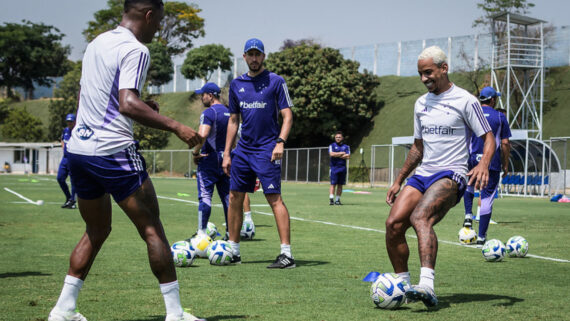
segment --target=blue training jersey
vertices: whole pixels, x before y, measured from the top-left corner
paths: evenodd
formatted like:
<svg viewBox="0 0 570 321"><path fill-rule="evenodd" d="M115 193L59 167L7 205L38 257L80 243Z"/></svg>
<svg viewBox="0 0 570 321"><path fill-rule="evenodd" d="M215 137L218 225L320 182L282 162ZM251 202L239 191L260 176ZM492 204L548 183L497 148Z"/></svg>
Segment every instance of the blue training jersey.
<svg viewBox="0 0 570 321"><path fill-rule="evenodd" d="M331 170L340 169L345 169L347 161L344 159L337 157L330 157L330 166ZM346 154L350 154L350 147L347 145L342 143L337 145L336 141L329 145L329 152L345 152Z"/></svg>
<svg viewBox="0 0 570 321"><path fill-rule="evenodd" d="M222 156L225 146L228 120L230 115L227 107L221 104L215 104L203 111L200 118L200 124L211 126L210 131L201 150L201 154L208 154L208 156L201 159L200 166L215 167L213 168L221 167L222 161Z"/></svg>
<svg viewBox="0 0 570 321"><path fill-rule="evenodd" d="M232 114L241 114L242 121L241 138L238 143L238 147L246 151L251 152L271 151L274 147L280 131L278 120L279 111L286 108L294 107L285 82L282 77L274 73L264 70L261 74L252 78L246 73L231 81L229 93L229 112Z"/></svg>
<svg viewBox="0 0 570 321"><path fill-rule="evenodd" d="M64 155L64 157L66 157L68 152L67 151L67 145L69 140L71 136L72 131L70 128L66 127L65 127L62 132L61 139L63 141L63 145L62 147Z"/></svg>
<svg viewBox="0 0 570 321"><path fill-rule="evenodd" d="M511 137L511 132L506 118L503 113L500 112L487 105L483 105L482 108L484 114L490 126L495 137L496 147L495 153L490 163L489 170L497 171L501 171L502 167L501 164L501 150L500 148L502 139ZM469 163L470 168L475 167L479 162L483 154L484 140L476 135L472 135L470 142L469 150L470 154Z"/></svg>

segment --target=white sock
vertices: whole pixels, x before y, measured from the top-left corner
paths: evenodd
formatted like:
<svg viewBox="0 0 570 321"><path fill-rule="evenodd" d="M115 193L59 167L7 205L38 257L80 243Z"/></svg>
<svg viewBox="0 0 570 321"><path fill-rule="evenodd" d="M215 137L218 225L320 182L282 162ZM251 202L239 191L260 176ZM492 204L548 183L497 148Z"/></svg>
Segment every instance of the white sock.
<svg viewBox="0 0 570 321"><path fill-rule="evenodd" d="M397 275L398 275L404 279L409 285L411 285L410 274L409 272L400 272L402 273L397 273Z"/></svg>
<svg viewBox="0 0 570 321"><path fill-rule="evenodd" d="M478 205L477 209L477 213L476 218L479 219L480 219L480 208Z"/></svg>
<svg viewBox="0 0 570 321"><path fill-rule="evenodd" d="M290 244L281 244L281 254L284 254L290 258L294 258L293 257L291 253L291 248Z"/></svg>
<svg viewBox="0 0 570 321"><path fill-rule="evenodd" d="M472 214L468 214L466 213L465 215L465 219L472 219Z"/></svg>
<svg viewBox="0 0 570 321"><path fill-rule="evenodd" d="M340 201L340 197L338 194L336 197L336 201Z"/></svg>
<svg viewBox="0 0 570 321"><path fill-rule="evenodd" d="M66 275L61 293L56 305L59 310L65 312L71 312L75 311L76 307L77 298L80 291L84 282L84 281L78 278L68 275Z"/></svg>
<svg viewBox="0 0 570 321"><path fill-rule="evenodd" d="M228 241L232 249L234 255L240 256L240 243L237 243L230 240L231 241Z"/></svg>
<svg viewBox="0 0 570 321"><path fill-rule="evenodd" d="M198 235L205 235L206 233L206 229L199 229L198 231Z"/></svg>
<svg viewBox="0 0 570 321"><path fill-rule="evenodd" d="M244 212L245 218L245 220L250 221L252 220L251 213L251 211L247 211L249 212Z"/></svg>
<svg viewBox="0 0 570 321"><path fill-rule="evenodd" d="M329 199L333 200L334 199L334 195L332 194L330 194L329 197Z"/></svg>
<svg viewBox="0 0 570 321"><path fill-rule="evenodd" d="M166 309L166 314L171 315L182 316L183 312L180 301L179 290L179 285L177 280L172 282L160 284L160 290L163 295L165 303Z"/></svg>
<svg viewBox="0 0 570 321"><path fill-rule="evenodd" d="M420 280L419 285L428 287L429 288L433 290L434 289L434 285L435 271L432 269L425 267L421 267Z"/></svg>

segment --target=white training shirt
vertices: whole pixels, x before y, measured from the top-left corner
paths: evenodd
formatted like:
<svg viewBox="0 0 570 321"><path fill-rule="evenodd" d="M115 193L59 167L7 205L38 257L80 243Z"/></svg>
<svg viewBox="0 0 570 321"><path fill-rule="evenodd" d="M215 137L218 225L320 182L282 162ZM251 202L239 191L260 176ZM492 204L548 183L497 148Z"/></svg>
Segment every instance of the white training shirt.
<svg viewBox="0 0 570 321"><path fill-rule="evenodd" d="M416 174L422 176L429 176L445 170L451 170L466 178L469 153L468 148L472 132L479 137L491 130L477 99L467 91L453 84L450 89L438 95L431 93L424 94L416 101L414 109L414 139L423 139L423 157L421 165L416 169Z"/></svg>
<svg viewBox="0 0 570 321"><path fill-rule="evenodd" d="M133 33L127 28L119 26L115 29L101 34L88 45L82 63L81 89L76 123L68 147L68 151L75 154L94 156L110 155L125 149L134 142L132 126L133 120L119 113L119 89L136 89L140 93L144 84L150 61L148 48L137 40Z"/></svg>

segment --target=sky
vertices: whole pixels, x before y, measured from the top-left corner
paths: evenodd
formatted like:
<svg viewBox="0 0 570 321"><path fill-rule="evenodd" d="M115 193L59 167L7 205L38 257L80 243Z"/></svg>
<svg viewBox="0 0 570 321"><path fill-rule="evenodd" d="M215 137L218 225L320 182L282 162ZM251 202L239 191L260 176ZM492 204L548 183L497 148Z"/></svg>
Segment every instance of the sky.
<svg viewBox="0 0 570 321"><path fill-rule="evenodd" d="M475 5L483 0L441 0L437 1L399 0L343 0L288 0L284 1L268 0L197 0L184 2L196 4L202 11L199 15L205 19L205 30L206 36L194 41L194 47L215 43L230 48L234 55L241 55L245 41L255 36L264 42L266 53L278 51L284 40L311 38L323 45L336 48L349 47L353 46L476 34L485 30L472 28L472 22L484 13ZM95 12L107 7L107 0L18 0L16 1L3 1L0 12L0 23L10 22L19 23L24 20L55 26L64 34L63 43L72 47L71 60L80 60L87 44L82 33ZM570 0L533 0L536 5L527 16L544 20L556 26L570 25ZM178 57L175 62L183 60L183 57Z"/></svg>

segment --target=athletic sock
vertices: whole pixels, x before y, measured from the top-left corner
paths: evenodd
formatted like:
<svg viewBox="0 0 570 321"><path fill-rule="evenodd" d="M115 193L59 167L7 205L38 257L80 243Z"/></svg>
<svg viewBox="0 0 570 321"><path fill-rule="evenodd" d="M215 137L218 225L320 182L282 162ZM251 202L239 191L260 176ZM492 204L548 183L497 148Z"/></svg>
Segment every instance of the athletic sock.
<svg viewBox="0 0 570 321"><path fill-rule="evenodd" d="M479 227L479 231L478 236L482 238L486 238L486 235L491 218L491 213L488 214L480 216Z"/></svg>
<svg viewBox="0 0 570 321"><path fill-rule="evenodd" d="M330 200L333 200L334 199L334 195L332 194L330 194L329 197Z"/></svg>
<svg viewBox="0 0 570 321"><path fill-rule="evenodd" d="M434 291L434 284L435 272L433 269L425 267L421 267L420 280L419 284L420 286L424 286L429 288Z"/></svg>
<svg viewBox="0 0 570 321"><path fill-rule="evenodd" d="M472 219L472 213L465 213L465 219Z"/></svg>
<svg viewBox="0 0 570 321"><path fill-rule="evenodd" d="M61 311L68 312L75 311L76 307L77 298L80 291L84 282L84 281L78 278L68 275L66 275L61 293L59 298L55 306Z"/></svg>
<svg viewBox="0 0 570 321"><path fill-rule="evenodd" d="M228 241L232 249L234 255L240 256L240 243L237 243L232 241Z"/></svg>
<svg viewBox="0 0 570 321"><path fill-rule="evenodd" d="M480 218L480 205L479 207L478 205L477 210L476 220L479 220Z"/></svg>
<svg viewBox="0 0 570 321"><path fill-rule="evenodd" d="M180 301L179 290L179 285L177 280L172 282L160 284L160 290L163 295L165 303L166 309L166 314L171 315L182 316L183 312Z"/></svg>
<svg viewBox="0 0 570 321"><path fill-rule="evenodd" d="M404 279L410 286L411 284L410 275L409 271L407 272L401 272L396 274L398 275Z"/></svg>
<svg viewBox="0 0 570 321"><path fill-rule="evenodd" d="M245 219L246 221L250 221L252 220L251 211L247 211L249 212L244 212Z"/></svg>
<svg viewBox="0 0 570 321"><path fill-rule="evenodd" d="M339 197L337 194L336 199L337 202L340 201L340 195Z"/></svg>
<svg viewBox="0 0 570 321"><path fill-rule="evenodd" d="M291 248L290 244L281 244L281 253L279 254L284 254L290 258L294 258L293 257L291 253Z"/></svg>

